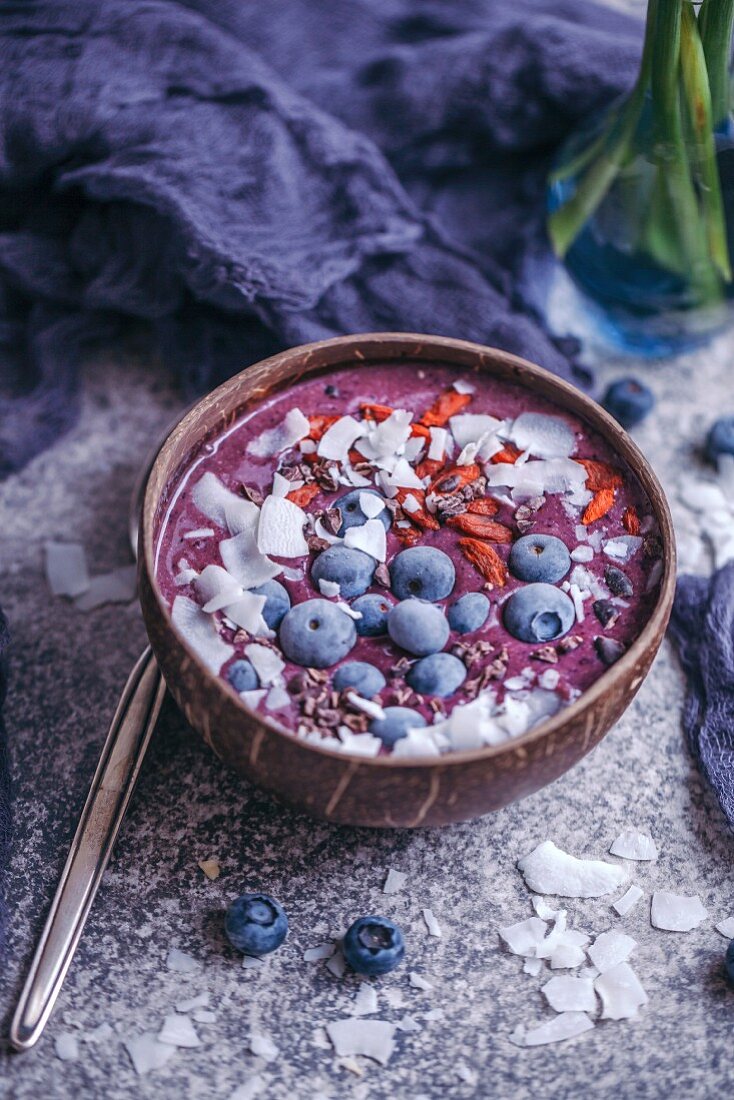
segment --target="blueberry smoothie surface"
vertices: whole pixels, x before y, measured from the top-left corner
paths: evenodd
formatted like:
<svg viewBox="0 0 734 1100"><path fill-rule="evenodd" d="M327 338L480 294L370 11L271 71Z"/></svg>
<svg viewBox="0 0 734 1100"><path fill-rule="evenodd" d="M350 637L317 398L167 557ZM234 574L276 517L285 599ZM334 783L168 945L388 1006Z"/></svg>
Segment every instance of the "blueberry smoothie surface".
<svg viewBox="0 0 734 1100"><path fill-rule="evenodd" d="M527 390L480 373L433 365L386 364L313 375L247 409L226 433L201 448L173 489L159 537L155 572L175 627L208 667L249 706L294 735L329 749L356 755L428 756L498 744L519 736L576 699L621 656L641 631L655 603L662 572L661 542L649 501L632 472L584 422Z"/></svg>

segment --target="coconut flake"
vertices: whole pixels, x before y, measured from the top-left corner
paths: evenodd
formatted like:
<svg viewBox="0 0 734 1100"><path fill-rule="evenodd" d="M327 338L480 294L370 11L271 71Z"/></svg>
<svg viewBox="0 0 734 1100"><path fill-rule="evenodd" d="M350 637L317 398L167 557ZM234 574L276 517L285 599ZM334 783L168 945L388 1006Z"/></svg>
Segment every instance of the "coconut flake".
<svg viewBox="0 0 734 1100"><path fill-rule="evenodd" d="M54 596L77 597L88 590L90 583L84 547L78 543L61 543L51 541L44 543L46 577L49 588Z"/></svg>
<svg viewBox="0 0 734 1100"><path fill-rule="evenodd" d="M545 841L536 847L533 852L519 861L518 866L529 888L538 893L583 898L598 897L608 893L620 886L628 876L621 867L601 861L578 859L561 850L551 841Z"/></svg>
<svg viewBox="0 0 734 1100"><path fill-rule="evenodd" d="M279 1051L277 1046L267 1034L256 1032L252 1032L249 1041L249 1048L252 1054L263 1059L267 1064L273 1061L278 1057Z"/></svg>
<svg viewBox="0 0 734 1100"><path fill-rule="evenodd" d="M185 532L182 536L183 539L191 540L198 539L207 539L214 536L215 532L213 528L209 527L203 527Z"/></svg>
<svg viewBox="0 0 734 1100"><path fill-rule="evenodd" d="M337 582L320 578L318 582L320 593L325 597L329 598L338 597L340 594L340 584Z"/></svg>
<svg viewBox="0 0 734 1100"><path fill-rule="evenodd" d="M267 600L267 596L258 596L251 592L244 592L237 600L226 605L226 615L235 625L245 630L250 634L256 636L273 636L261 614Z"/></svg>
<svg viewBox="0 0 734 1100"><path fill-rule="evenodd" d="M286 689L278 685L274 685L270 690L265 701L266 710L273 711L281 710L291 705L291 697Z"/></svg>
<svg viewBox="0 0 734 1100"><path fill-rule="evenodd" d="M447 447L448 433L447 429L433 426L429 428L430 436L430 441L427 458L432 461L442 461L446 452Z"/></svg>
<svg viewBox="0 0 734 1100"><path fill-rule="evenodd" d="M593 1028L593 1023L584 1012L565 1012L551 1019L528 1031L519 1031L510 1036L510 1040L516 1045L528 1047L545 1045L573 1038Z"/></svg>
<svg viewBox="0 0 734 1100"><path fill-rule="evenodd" d="M422 913L428 932L431 937L440 938L442 937L442 932L439 924L431 909L423 908Z"/></svg>
<svg viewBox="0 0 734 1100"><path fill-rule="evenodd" d="M587 563L593 560L594 556L594 550L590 545L586 544L584 545L577 546L571 551L570 556L572 561L577 562Z"/></svg>
<svg viewBox="0 0 734 1100"><path fill-rule="evenodd" d="M596 1010L596 998L592 979L570 976L553 976L541 989L551 1008L560 1013L568 1011L593 1012Z"/></svg>
<svg viewBox="0 0 734 1100"><path fill-rule="evenodd" d="M727 918L715 925L716 930L723 936L730 940L734 938L734 916Z"/></svg>
<svg viewBox="0 0 734 1100"><path fill-rule="evenodd" d="M633 938L622 933L614 931L607 931L597 936L592 946L588 948L588 956L601 974L616 966L618 963L627 961L637 944Z"/></svg>
<svg viewBox="0 0 734 1100"><path fill-rule="evenodd" d="M359 506L364 515L369 519L375 519L385 510L385 500L377 493L372 492L368 493L359 493Z"/></svg>
<svg viewBox="0 0 734 1100"><path fill-rule="evenodd" d="M423 489L423 483L405 458L399 458L391 472L380 471L379 479L388 496L393 495L389 491L401 488Z"/></svg>
<svg viewBox="0 0 734 1100"><path fill-rule="evenodd" d="M325 432L318 444L317 454L323 458L340 462L347 462L349 451L358 439L364 435L367 430L366 425L358 421L350 415L346 415L334 422Z"/></svg>
<svg viewBox="0 0 734 1100"><path fill-rule="evenodd" d="M451 384L456 392L463 395L469 394L473 394L477 387L471 382L465 379L457 379Z"/></svg>
<svg viewBox="0 0 734 1100"><path fill-rule="evenodd" d="M263 959L259 957L244 955L242 959L242 969L258 971L263 969L265 964Z"/></svg>
<svg viewBox="0 0 734 1100"><path fill-rule="evenodd" d="M307 521L307 515L299 506L283 497L270 495L264 501L261 509L257 537L257 547L261 554L289 558L302 557L310 552L303 534L303 529Z"/></svg>
<svg viewBox="0 0 734 1100"><path fill-rule="evenodd" d="M543 968L543 960L532 957L526 957L523 967L523 972L535 977L539 975Z"/></svg>
<svg viewBox="0 0 734 1100"><path fill-rule="evenodd" d="M174 626L203 662L213 672L218 673L223 665L234 653L233 647L222 640L216 629L213 619L208 615L192 600L184 596L177 596L172 604L171 619Z"/></svg>
<svg viewBox="0 0 734 1100"><path fill-rule="evenodd" d="M489 414L479 414L466 413L452 416L449 421L453 437L457 445L462 449L472 443L478 444L482 437L495 435L502 422Z"/></svg>
<svg viewBox="0 0 734 1100"><path fill-rule="evenodd" d="M372 718L377 719L384 719L385 715L385 711L380 704L369 699L364 698L353 691L349 691L346 697L353 707L364 712Z"/></svg>
<svg viewBox="0 0 734 1100"><path fill-rule="evenodd" d="M85 612L110 603L128 603L135 598L137 586L137 568L134 564L117 568L107 573L97 575L91 578L89 585L85 592L75 599L75 604L78 609Z"/></svg>
<svg viewBox="0 0 734 1100"><path fill-rule="evenodd" d="M259 1096L267 1086L265 1079L259 1075L254 1075L241 1085L236 1088L229 1096L229 1100L255 1100L255 1097Z"/></svg>
<svg viewBox="0 0 734 1100"><path fill-rule="evenodd" d="M377 994L375 988L367 982L361 983L355 1000L350 1009L350 1015L355 1016L361 1016L370 1015L378 1011L378 1007Z"/></svg>
<svg viewBox="0 0 734 1100"><path fill-rule="evenodd" d="M658 852L654 840L648 835L642 833L631 827L624 829L612 844L609 850L611 854L631 860L642 861L650 861L658 859Z"/></svg>
<svg viewBox="0 0 734 1100"><path fill-rule="evenodd" d="M380 519L370 519L365 523L358 526L353 526L347 529L344 538L345 546L360 550L380 562L385 562L387 552L385 527Z"/></svg>
<svg viewBox="0 0 734 1100"><path fill-rule="evenodd" d="M192 488L191 497L195 507L216 524L234 534L251 528L256 525L259 512L257 505L228 490L212 472L206 472Z"/></svg>
<svg viewBox="0 0 734 1100"><path fill-rule="evenodd" d="M166 959L166 966L168 970L179 973L193 973L199 970L201 966L199 961L189 954L175 947L169 950Z"/></svg>
<svg viewBox="0 0 734 1100"><path fill-rule="evenodd" d="M407 880L407 874L397 870L390 868L383 886L383 893L388 894L398 893L404 886Z"/></svg>
<svg viewBox="0 0 734 1100"><path fill-rule="evenodd" d="M620 916L626 916L643 895L643 891L636 885L632 885L612 906Z"/></svg>
<svg viewBox="0 0 734 1100"><path fill-rule="evenodd" d="M227 570L217 564L211 564L206 566L198 576L195 585L196 593L203 602L202 610L210 614L222 609L236 600L243 594L242 586Z"/></svg>
<svg viewBox="0 0 734 1100"><path fill-rule="evenodd" d="M209 1003L209 993L205 991L195 996L189 998L177 1003L175 1007L178 1012L185 1014L194 1010L207 1007Z"/></svg>
<svg viewBox="0 0 734 1100"><path fill-rule="evenodd" d="M570 459L529 460L524 465L501 463L488 467L485 471L489 488L506 487L511 488L513 500L527 499L549 494L565 493L569 492L576 493L583 489L586 475L584 467Z"/></svg>
<svg viewBox="0 0 734 1100"><path fill-rule="evenodd" d="M326 968L331 974L337 978L342 978L345 972L347 964L341 949L337 949L328 960L326 963Z"/></svg>
<svg viewBox="0 0 734 1100"><path fill-rule="evenodd" d="M278 685L285 663L276 651L258 643L251 643L245 647L245 654L252 664L257 674L261 685L265 686Z"/></svg>
<svg viewBox="0 0 734 1100"><path fill-rule="evenodd" d="M62 1033L55 1037L54 1045L57 1057L63 1061L73 1061L77 1059L79 1055L79 1046L77 1037L70 1033Z"/></svg>
<svg viewBox="0 0 734 1100"><path fill-rule="evenodd" d="M561 418L533 412L522 412L512 423L510 427L503 432L505 438L512 442L522 451L528 451L533 455L543 459L566 458L572 454L575 448L575 436L570 426Z"/></svg>
<svg viewBox="0 0 734 1100"><path fill-rule="evenodd" d="M708 914L697 895L691 896L683 896L663 891L655 891L652 896L651 909L651 924L658 929L680 932L686 932L695 928L708 918Z"/></svg>
<svg viewBox="0 0 734 1100"><path fill-rule="evenodd" d="M275 427L264 431L248 444L248 452L258 457L273 457L281 452L289 449L310 433L309 419L297 408L291 408L282 422Z"/></svg>
<svg viewBox="0 0 734 1100"><path fill-rule="evenodd" d="M158 1038L154 1032L145 1032L138 1036L123 1040L123 1044L127 1050L136 1073L141 1076L166 1064L175 1053L175 1047L158 1042Z"/></svg>
<svg viewBox="0 0 734 1100"><path fill-rule="evenodd" d="M383 1066L387 1064L394 1050L394 1039L395 1025L386 1021L349 1018L326 1024L326 1030L337 1054L344 1057L360 1055L373 1059Z"/></svg>
<svg viewBox="0 0 734 1100"><path fill-rule="evenodd" d="M229 573L246 589L257 587L281 573L281 567L258 550L256 528L252 527L239 533L231 538L223 540L219 543L219 550L222 561Z"/></svg>
<svg viewBox="0 0 734 1100"><path fill-rule="evenodd" d="M332 957L336 950L336 943L332 943L322 944L306 950L303 954L303 960L308 963L326 960Z"/></svg>
<svg viewBox="0 0 734 1100"><path fill-rule="evenodd" d="M440 756L440 750L430 729L425 727L410 727L406 735L398 740L393 747L392 756L396 758L407 757Z"/></svg>
<svg viewBox="0 0 734 1100"><path fill-rule="evenodd" d="M647 1002L648 998L635 973L627 962L621 962L599 976L594 983L594 987L602 1001L601 1018L616 1020L631 1018L637 1014L639 1008Z"/></svg>
<svg viewBox="0 0 734 1100"><path fill-rule="evenodd" d="M210 1010L198 1009L192 1012L192 1017L196 1022L206 1024L212 1024L216 1022L216 1014Z"/></svg>
<svg viewBox="0 0 734 1100"><path fill-rule="evenodd" d="M581 946L570 942L561 942L554 951L549 961L551 970L562 969L574 969L583 964L586 960L585 952Z"/></svg>
<svg viewBox="0 0 734 1100"><path fill-rule="evenodd" d="M381 739L369 733L355 734L347 726L340 726L339 730L340 740L327 746L352 755L368 757L376 757L379 753L382 745ZM324 739L314 742L326 748Z"/></svg>
<svg viewBox="0 0 734 1100"><path fill-rule="evenodd" d="M403 453L410 436L412 413L405 410L394 410L385 420L368 429L366 433L356 444L356 449L369 461L376 465L391 469L395 456Z"/></svg>
<svg viewBox="0 0 734 1100"><path fill-rule="evenodd" d="M602 548L605 555L617 561L624 563L628 562L641 547L643 540L641 536L625 535L621 536L617 536L613 539L602 542Z"/></svg>
<svg viewBox="0 0 734 1100"><path fill-rule="evenodd" d="M417 972L409 972L409 984L414 988L423 991L432 991L434 988L433 984Z"/></svg>
<svg viewBox="0 0 734 1100"><path fill-rule="evenodd" d="M158 1035L158 1041L175 1047L190 1048L200 1046L201 1042L193 1026L191 1019L186 1015L180 1015L175 1013L166 1016L161 1030Z"/></svg>
<svg viewBox="0 0 734 1100"><path fill-rule="evenodd" d="M498 929L499 934L513 954L524 956L537 957L537 952L544 939L547 928L545 921L536 916L506 927Z"/></svg>
<svg viewBox="0 0 734 1100"><path fill-rule="evenodd" d="M238 693L241 699L251 710L257 710L262 701L268 693L267 689L252 689Z"/></svg>

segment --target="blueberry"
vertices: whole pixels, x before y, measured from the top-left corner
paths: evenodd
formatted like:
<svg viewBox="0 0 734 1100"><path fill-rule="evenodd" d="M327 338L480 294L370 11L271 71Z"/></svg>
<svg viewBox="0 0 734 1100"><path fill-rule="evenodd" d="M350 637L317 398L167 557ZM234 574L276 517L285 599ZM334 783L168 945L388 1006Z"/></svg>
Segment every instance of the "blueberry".
<svg viewBox="0 0 734 1100"><path fill-rule="evenodd" d="M519 538L512 546L508 561L509 569L514 576L523 581L534 582L555 583L563 578L569 571L571 564L570 554L566 545L562 540L554 536L545 534L529 534Z"/></svg>
<svg viewBox="0 0 734 1100"><path fill-rule="evenodd" d="M230 904L225 914L225 933L234 947L246 954L260 956L276 950L285 940L288 930L288 921L282 906L274 899L263 893L245 893Z"/></svg>
<svg viewBox="0 0 734 1100"><path fill-rule="evenodd" d="M406 675L406 682L419 694L443 697L453 694L465 680L467 674L465 664L458 658L448 653L439 652L423 658L415 663Z"/></svg>
<svg viewBox="0 0 734 1100"><path fill-rule="evenodd" d="M465 594L449 607L447 614L449 624L451 629L460 633L469 633L480 629L487 620L490 609L490 600L481 592L470 592Z"/></svg>
<svg viewBox="0 0 734 1100"><path fill-rule="evenodd" d="M434 605L418 599L405 599L393 607L389 613L387 622L389 635L393 642L408 652L418 656L424 656L442 650L449 636L449 627L448 622L442 610Z"/></svg>
<svg viewBox="0 0 734 1100"><path fill-rule="evenodd" d="M297 605L285 615L280 627L279 637L281 647L286 657L294 663L306 667L325 668L337 663L350 652L356 641L356 632L353 620L335 604L323 599L314 598Z"/></svg>
<svg viewBox="0 0 734 1100"><path fill-rule="evenodd" d="M329 548L318 555L313 564L311 572L314 584L317 588L319 579L339 583L341 597L349 598L360 595L370 586L376 566L375 560L361 550L338 545Z"/></svg>
<svg viewBox="0 0 734 1100"><path fill-rule="evenodd" d="M351 688L364 698L371 698L378 694L386 685L385 677L377 667L367 662L356 661L346 663L338 668L334 674L333 683L336 690L343 691Z"/></svg>
<svg viewBox="0 0 734 1100"><path fill-rule="evenodd" d="M612 593L617 596L628 597L633 595L634 589L632 583L625 573L616 566L607 566L605 570L605 582Z"/></svg>
<svg viewBox="0 0 734 1100"><path fill-rule="evenodd" d="M602 402L603 407L626 429L633 427L643 421L654 407L655 401L653 393L647 386L633 378L629 377L612 383L607 389Z"/></svg>
<svg viewBox="0 0 734 1100"><path fill-rule="evenodd" d="M238 659L231 664L227 670L226 675L229 682L236 692L241 692L253 690L259 688L259 679L254 667L249 660L243 659Z"/></svg>
<svg viewBox="0 0 734 1100"><path fill-rule="evenodd" d="M517 589L506 601L503 608L503 619L505 627L515 638L528 643L545 643L555 640L568 632L575 620L575 611L573 601L558 588L546 583L532 583Z"/></svg>
<svg viewBox="0 0 734 1100"><path fill-rule="evenodd" d="M271 580L252 590L254 594L267 597L262 611L262 615L268 627L272 630L277 630L283 618L291 606L290 596L284 586L275 580Z"/></svg>
<svg viewBox="0 0 734 1100"><path fill-rule="evenodd" d="M725 417L715 421L708 432L705 449L707 457L714 465L718 464L719 455L734 455L734 417Z"/></svg>
<svg viewBox="0 0 734 1100"><path fill-rule="evenodd" d="M731 940L728 946L725 954L724 967L725 975L729 982L734 986L734 940Z"/></svg>
<svg viewBox="0 0 734 1100"><path fill-rule="evenodd" d="M337 533L341 537L348 528L363 525L369 517L363 511L360 504L360 496L365 493L375 496L380 500L384 500L383 496L374 489L357 488L347 493L334 502L333 507L338 508L341 515L342 521ZM380 519L386 530L390 528L392 516L386 507L375 518Z"/></svg>
<svg viewBox="0 0 734 1100"><path fill-rule="evenodd" d="M407 549L397 554L390 566L391 586L394 593L399 599L404 600L412 596L429 601L437 601L449 595L455 584L455 568L449 556L437 548L424 546L420 546Z"/></svg>
<svg viewBox="0 0 734 1100"><path fill-rule="evenodd" d="M400 928L387 918L379 916L366 916L358 919L348 929L343 940L342 949L345 960L355 972L369 976L375 976L385 974L396 968L404 958L405 950L404 938Z"/></svg>
<svg viewBox="0 0 734 1100"><path fill-rule="evenodd" d="M373 719L369 727L369 732L381 739L386 746L391 746L398 740L406 736L410 728L422 727L426 726L426 721L420 713L409 708L397 706L384 708L384 718Z"/></svg>
<svg viewBox="0 0 734 1100"><path fill-rule="evenodd" d="M352 605L353 609L361 613L362 618L355 621L356 630L360 636L373 637L384 635L387 631L387 616L392 606L390 602L385 596L375 593L368 593L355 600Z"/></svg>

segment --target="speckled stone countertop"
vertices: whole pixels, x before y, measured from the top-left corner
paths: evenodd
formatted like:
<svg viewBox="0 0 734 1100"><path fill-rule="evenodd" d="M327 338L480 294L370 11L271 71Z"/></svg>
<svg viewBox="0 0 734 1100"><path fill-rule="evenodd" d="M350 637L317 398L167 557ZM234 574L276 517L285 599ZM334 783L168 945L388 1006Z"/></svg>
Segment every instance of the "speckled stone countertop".
<svg viewBox="0 0 734 1100"><path fill-rule="evenodd" d="M549 788L489 818L444 830L385 833L329 827L281 807L227 771L169 705L165 708L123 831L53 1017L38 1048L22 1056L1 1055L0 1096L11 1098L224 1098L256 1077L266 1098L453 1098L684 1097L724 1095L730 1082L734 996L720 977L725 942L712 925L734 913L732 840L720 811L689 758L679 726L683 683L667 644L633 705L603 743L575 769ZM48 539L84 542L93 573L128 562L126 510L140 457L182 405L158 373L121 359L86 371L83 414L73 433L0 488L3 522L2 597L15 639L8 709L16 783L10 964L0 980L3 1033L52 895L116 700L146 637L137 605L104 607L83 615L71 602L50 597L43 577L42 544ZM651 830L661 851L657 863L629 865L646 898L623 920L609 908L613 898L568 903L571 923L592 933L619 927L639 940L633 963L650 999L634 1022L599 1022L593 1031L562 1045L525 1050L509 1042L516 1025L550 1018L539 985L501 945L495 929L531 915L530 896L514 863L546 837L575 854L601 858L627 823ZM304 964L302 951L340 933L357 915L379 911L400 921L408 942L409 963L378 982L378 1019L414 1017L422 1030L396 1033L396 1050L385 1068L360 1057L350 1068L337 1058L322 1029L347 1014L358 990L355 977L335 978L322 963ZM658 398L658 411L635 436L673 494L682 465L696 464L695 445L731 390L732 338L725 338L704 352L644 370ZM288 943L258 971L246 969L222 940L222 907L243 888L262 888L282 900L292 921ZM137 1077L122 1040L159 1027L176 1002L207 990L217 1023L197 1024L201 1047L177 1051L164 1068ZM700 896L711 918L687 935L655 931L649 924L649 894L654 887ZM191 976L167 970L166 955L172 945L187 951L203 964ZM269 1034L280 1054L268 1064L248 1051L252 1032ZM54 1042L67 1032L79 1036L79 1058L61 1061ZM401 892L384 896L382 886L389 867L409 876ZM213 883L199 871L197 860L218 859L222 875ZM631 364L607 360L599 370L605 379L629 372ZM428 936L422 908L433 909L444 935ZM417 971L435 986L428 992L410 986L408 972ZM86 1033L107 1022L111 1036L93 1043Z"/></svg>

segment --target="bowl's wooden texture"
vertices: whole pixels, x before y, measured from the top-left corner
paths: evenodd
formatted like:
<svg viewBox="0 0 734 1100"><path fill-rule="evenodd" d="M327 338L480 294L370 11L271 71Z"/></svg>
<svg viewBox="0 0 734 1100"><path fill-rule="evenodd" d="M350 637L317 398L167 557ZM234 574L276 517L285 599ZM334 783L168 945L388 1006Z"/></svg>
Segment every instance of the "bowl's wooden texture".
<svg viewBox="0 0 734 1100"><path fill-rule="evenodd" d="M534 792L563 774L599 742L626 709L642 682L661 643L668 620L675 588L675 547L670 513L659 483L634 443L612 418L578 390L541 369L505 352L457 340L417 335L385 333L343 337L292 349L247 369L201 400L172 431L154 464L145 495L140 547L141 602L150 640L171 693L188 720L221 759L286 802L334 823L376 827L436 826L478 817ZM313 371L356 365L369 371L370 361L454 363L459 369L477 368L495 377L515 382L575 413L608 440L636 474L649 497L663 537L664 567L659 598L650 618L629 651L571 706L516 740L498 746L423 759L353 758L308 744L247 709L237 696L203 665L173 629L154 576L154 545L172 482L204 440L220 434L249 404Z"/></svg>

